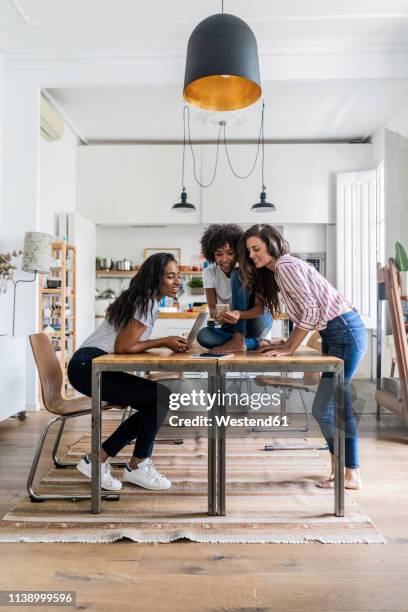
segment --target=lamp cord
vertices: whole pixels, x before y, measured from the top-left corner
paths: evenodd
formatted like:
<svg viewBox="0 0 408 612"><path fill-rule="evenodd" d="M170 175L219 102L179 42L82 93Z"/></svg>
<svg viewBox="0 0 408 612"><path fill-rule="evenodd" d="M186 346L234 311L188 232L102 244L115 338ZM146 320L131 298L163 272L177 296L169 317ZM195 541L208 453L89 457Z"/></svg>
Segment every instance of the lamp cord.
<svg viewBox="0 0 408 612"><path fill-rule="evenodd" d="M205 184L201 182L197 176L196 167L196 159L191 139L190 122L190 111L189 107L185 104L183 111L183 116L187 115L187 125L188 141L192 156L193 160L193 172L194 178L198 185L203 188L207 188L211 186L215 180L218 164L220 143L221 141L221 134L222 124L219 125L217 142L216 153L214 168L213 174L211 180Z"/></svg>
<svg viewBox="0 0 408 612"><path fill-rule="evenodd" d="M186 190L184 182L185 170L185 153L186 139L185 118L185 112L186 106L184 106L183 111L183 145L182 166L182 189L183 193Z"/></svg>
<svg viewBox="0 0 408 612"><path fill-rule="evenodd" d="M262 189L265 190L264 179L264 112L265 104L263 100L262 104L261 119L257 144L257 149L254 161L251 168L247 174L243 175L238 174L234 169L231 162L228 150L226 134L226 127L225 122L220 122L219 125L214 168L213 174L211 180L205 184L201 182L197 176L196 167L196 159L191 138L190 123L190 109L186 104L183 109L183 146L182 169L182 187L185 191L184 181L185 165L186 129L186 118L187 120L187 136L189 147L191 151L193 162L193 172L194 178L198 185L203 188L207 188L211 186L215 179L218 165L219 153L222 132L223 136L223 143L229 167L236 178L244 180L250 177L253 173L255 169L261 148L261 162L262 184Z"/></svg>
<svg viewBox="0 0 408 612"><path fill-rule="evenodd" d="M262 106L261 121L258 138L256 155L252 166L250 170L247 174L243 175L238 174L234 169L231 162L229 155L227 146L226 133L226 127L224 123L224 146L227 159L230 168L235 177L242 180L248 179L254 171L258 159L260 147L262 142L262 178L263 176L263 165L264 147L263 136L264 114L264 109L265 105L263 101ZM262 180L263 183L263 177Z"/></svg>

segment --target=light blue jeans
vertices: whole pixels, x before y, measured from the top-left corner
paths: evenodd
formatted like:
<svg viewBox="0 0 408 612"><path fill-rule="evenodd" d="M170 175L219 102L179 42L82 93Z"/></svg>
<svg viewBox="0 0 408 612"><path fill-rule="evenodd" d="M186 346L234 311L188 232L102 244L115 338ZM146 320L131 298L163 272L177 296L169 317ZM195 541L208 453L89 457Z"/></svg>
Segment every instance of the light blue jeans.
<svg viewBox="0 0 408 612"><path fill-rule="evenodd" d="M273 321L269 313L264 312L264 314L254 319L240 320L235 324L225 324L220 327L204 327L199 333L197 337L199 343L206 348L210 349L221 345L230 340L235 333L242 333L245 337L247 350L257 350L259 347L259 340L267 336L272 326ZM232 309L242 311L248 310L253 305L253 299L248 290L242 283L239 278L237 270L234 270L231 276L232 302Z"/></svg>
<svg viewBox="0 0 408 612"><path fill-rule="evenodd" d="M322 339L322 352L327 355L338 357L344 361L344 416L345 438L345 466L349 468L359 468L358 437L356 421L353 413L351 391L351 381L366 351L368 343L368 336L367 331L358 313L354 311L349 311L329 321L326 329L319 332ZM334 454L334 409L333 386L333 373L325 372L322 376L315 398L312 411L327 442L330 452Z"/></svg>

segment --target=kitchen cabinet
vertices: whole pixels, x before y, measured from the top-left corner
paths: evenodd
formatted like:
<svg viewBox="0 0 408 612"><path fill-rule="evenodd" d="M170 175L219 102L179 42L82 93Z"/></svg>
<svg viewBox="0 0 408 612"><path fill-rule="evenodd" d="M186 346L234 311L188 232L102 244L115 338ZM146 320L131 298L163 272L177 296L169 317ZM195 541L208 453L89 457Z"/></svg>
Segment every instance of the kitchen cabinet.
<svg viewBox="0 0 408 612"><path fill-rule="evenodd" d="M185 180L189 201L196 206L197 212L186 214L177 213L171 210L173 204L180 201L182 156L183 149L182 145L101 145L78 147L78 212L97 224L124 224L128 225L145 224L188 224L201 222L201 189L193 179L192 155L186 151ZM196 146L196 171L199 178L201 171L201 146Z"/></svg>
<svg viewBox="0 0 408 612"><path fill-rule="evenodd" d="M267 222L276 224L289 223L335 224L336 172L368 170L372 165L372 144L324 143L313 144L299 143L276 144L268 143L265 147L265 180L268 198L278 208L272 213L251 213L251 205L258 201L261 188L261 151L253 174L246 180L237 179L229 168L224 149L220 148L217 173L213 186L202 190L193 178L193 163L190 149L186 147L185 164L185 182L189 201L197 207L196 213L182 214L171 211L172 205L179 200L181 189L182 144L118 145L93 145L78 148L78 212L97 224L115 225L227 223L233 220L239 223ZM231 164L239 174L245 175L251 167L256 154L257 144L228 144ZM216 148L213 144L194 145L197 175L201 182L208 182L213 172Z"/></svg>
<svg viewBox="0 0 408 612"><path fill-rule="evenodd" d="M340 144L265 144L265 169L264 174L268 201L275 204L277 211L270 213L255 213L251 211L251 206L258 201L261 190L261 151L253 174L247 180L239 180L232 174L223 151L221 151L216 178L212 187L202 191L202 223L227 223L233 220L239 223L253 224L263 222L275 224L289 223L326 224L335 222L336 183L336 173L340 171L353 170L365 170L371 166L371 144ZM230 144L228 148L232 165L238 174L245 175L251 167L256 153L256 144ZM202 154L203 182L207 180L214 161L216 145L204 145Z"/></svg>

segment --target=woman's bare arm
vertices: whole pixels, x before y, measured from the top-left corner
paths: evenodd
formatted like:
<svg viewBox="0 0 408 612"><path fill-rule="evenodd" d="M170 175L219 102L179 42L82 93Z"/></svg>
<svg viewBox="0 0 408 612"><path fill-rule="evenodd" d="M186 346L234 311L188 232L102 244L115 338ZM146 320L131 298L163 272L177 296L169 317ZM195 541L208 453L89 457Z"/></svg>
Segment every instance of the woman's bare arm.
<svg viewBox="0 0 408 612"><path fill-rule="evenodd" d="M140 340L140 337L147 327L135 319L131 321L128 325L119 332L116 338L114 349L115 353L139 353L152 348L160 348L164 347L169 348L175 352L182 352L187 349L187 343L184 337L170 336L156 339Z"/></svg>
<svg viewBox="0 0 408 612"><path fill-rule="evenodd" d="M215 315L217 300L216 292L214 288L206 288L205 291L206 298L209 309L210 315L213 318L215 318Z"/></svg>

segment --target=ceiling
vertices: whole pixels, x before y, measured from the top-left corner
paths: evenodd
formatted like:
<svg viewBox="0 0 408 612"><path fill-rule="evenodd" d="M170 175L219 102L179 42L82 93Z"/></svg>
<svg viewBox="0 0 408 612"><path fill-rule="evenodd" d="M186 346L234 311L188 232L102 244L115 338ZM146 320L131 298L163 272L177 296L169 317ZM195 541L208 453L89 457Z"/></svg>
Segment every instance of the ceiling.
<svg viewBox="0 0 408 612"><path fill-rule="evenodd" d="M349 80L331 81L294 81L267 82L262 85L266 108L265 113L265 139L270 140L347 140L365 139L394 114L408 98L408 80L382 82L375 80L359 82ZM183 134L182 111L182 87L180 83L158 85L145 85L126 87L52 89L50 93L59 106L64 109L81 134L89 143L104 142L171 141L181 139ZM227 137L232 140L256 140L259 130L261 104L257 104L249 109L232 114L237 124L227 129ZM210 123L213 114L191 109L191 136L193 140L211 141L217 139L218 127Z"/></svg>
<svg viewBox="0 0 408 612"><path fill-rule="evenodd" d="M265 139L283 141L346 140L365 139L408 102L408 0L297 0L260 0L250 3L245 0L224 0L224 9L246 20L255 32L258 42L265 103ZM104 61L128 62L129 66L153 60L170 67L168 81L149 79L112 86L50 88L49 93L85 142L173 141L182 138L182 79L186 45L191 31L201 19L220 10L220 0L158 0L148 3L119 0L1 0L0 5L0 45L5 61L66 58L76 61L98 58L102 67ZM228 129L229 138L239 140L255 140L259 129L259 104L233 117L239 125ZM218 128L208 124L208 114L192 109L191 129L193 140L215 140Z"/></svg>

